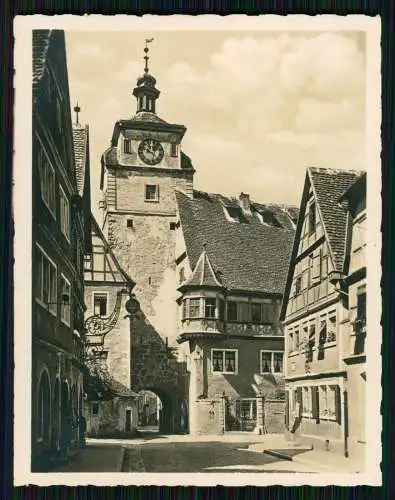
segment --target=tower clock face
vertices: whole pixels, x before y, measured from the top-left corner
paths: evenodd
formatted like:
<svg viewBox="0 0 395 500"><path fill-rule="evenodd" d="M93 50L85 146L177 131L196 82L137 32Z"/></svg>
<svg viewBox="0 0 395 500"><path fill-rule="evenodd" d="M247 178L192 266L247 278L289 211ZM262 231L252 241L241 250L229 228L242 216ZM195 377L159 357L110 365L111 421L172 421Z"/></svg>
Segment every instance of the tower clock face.
<svg viewBox="0 0 395 500"><path fill-rule="evenodd" d="M158 141L151 139L145 139L139 144L138 151L139 156L143 162L149 165L154 165L159 163L162 159L164 155L164 151L162 145Z"/></svg>

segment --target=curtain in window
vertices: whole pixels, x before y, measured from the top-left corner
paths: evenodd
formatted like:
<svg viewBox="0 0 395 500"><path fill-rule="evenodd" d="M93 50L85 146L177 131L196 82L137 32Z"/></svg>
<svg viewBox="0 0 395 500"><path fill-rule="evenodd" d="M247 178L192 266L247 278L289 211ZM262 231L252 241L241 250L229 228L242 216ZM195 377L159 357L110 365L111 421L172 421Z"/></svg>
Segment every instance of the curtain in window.
<svg viewBox="0 0 395 500"><path fill-rule="evenodd" d="M213 351L212 359L213 365L213 371L217 371L222 372L224 371L223 360L223 352L221 351Z"/></svg>
<svg viewBox="0 0 395 500"><path fill-rule="evenodd" d="M233 352L225 351L225 371L228 372L235 372L235 353Z"/></svg>
<svg viewBox="0 0 395 500"><path fill-rule="evenodd" d="M283 353L275 353L277 352L273 353L274 357L273 366L274 364L274 373L282 373L283 369Z"/></svg>
<svg viewBox="0 0 395 500"><path fill-rule="evenodd" d="M267 352L263 352L261 353L262 359L262 372L265 373L271 373L271 354L273 353Z"/></svg>

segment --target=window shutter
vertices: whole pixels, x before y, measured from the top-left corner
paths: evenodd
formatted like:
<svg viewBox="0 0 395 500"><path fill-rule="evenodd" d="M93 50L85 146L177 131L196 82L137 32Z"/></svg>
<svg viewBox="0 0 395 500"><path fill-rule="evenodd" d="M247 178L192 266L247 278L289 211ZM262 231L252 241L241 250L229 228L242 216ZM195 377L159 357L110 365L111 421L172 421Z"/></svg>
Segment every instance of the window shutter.
<svg viewBox="0 0 395 500"><path fill-rule="evenodd" d="M341 396L340 387L337 385L336 384L335 391L335 405L336 417L336 421L340 424L342 423L341 410Z"/></svg>
<svg viewBox="0 0 395 500"><path fill-rule="evenodd" d="M319 401L318 388L319 387L315 386L311 388L312 392L312 415L315 420L316 418L317 424L319 421Z"/></svg>

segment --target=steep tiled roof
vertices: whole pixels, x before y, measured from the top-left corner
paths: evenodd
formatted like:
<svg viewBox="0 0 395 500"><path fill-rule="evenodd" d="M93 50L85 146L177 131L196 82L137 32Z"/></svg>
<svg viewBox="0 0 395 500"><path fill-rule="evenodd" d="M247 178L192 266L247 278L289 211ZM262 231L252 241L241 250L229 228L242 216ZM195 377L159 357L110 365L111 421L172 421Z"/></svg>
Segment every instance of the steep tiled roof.
<svg viewBox="0 0 395 500"><path fill-rule="evenodd" d="M51 30L33 30L32 39L32 46L33 52L32 56L33 60L33 90L40 80L43 75L45 67L45 63L51 35Z"/></svg>
<svg viewBox="0 0 395 500"><path fill-rule="evenodd" d="M180 288L184 289L190 287L211 287L222 288L223 286L217 277L211 263L206 251L206 246L205 244L203 250L191 275L187 281Z"/></svg>
<svg viewBox="0 0 395 500"><path fill-rule="evenodd" d="M201 255L202 243L206 243L206 251L215 273L220 279L224 286L234 290L248 290L269 293L283 293L294 234L294 230L290 228L288 222L282 227L264 224L254 212L244 213L239 222L231 222L225 214L225 205L236 208L240 206L236 200L217 194L212 194L199 191L194 191L193 199L177 191L176 196L180 220L185 241L187 254L191 268L195 269ZM284 207L271 204L267 205L259 204L260 208L268 210L275 216L281 212L283 218L287 216Z"/></svg>
<svg viewBox="0 0 395 500"><path fill-rule="evenodd" d="M83 195L85 179L86 179L86 154L87 150L89 129L88 126L84 126L73 124L73 138L75 161L75 169L78 193L81 197Z"/></svg>
<svg viewBox="0 0 395 500"><path fill-rule="evenodd" d="M313 190L328 241L334 267L336 271L342 272L346 249L346 229L347 213L339 203L339 197L364 173L360 171L342 170L326 169L314 167L309 167L307 171Z"/></svg>

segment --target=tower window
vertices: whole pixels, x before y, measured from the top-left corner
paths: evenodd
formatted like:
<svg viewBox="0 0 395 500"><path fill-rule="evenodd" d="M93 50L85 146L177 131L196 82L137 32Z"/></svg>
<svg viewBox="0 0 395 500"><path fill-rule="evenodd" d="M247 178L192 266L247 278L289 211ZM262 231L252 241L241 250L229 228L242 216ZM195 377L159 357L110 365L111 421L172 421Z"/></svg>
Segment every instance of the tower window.
<svg viewBox="0 0 395 500"><path fill-rule="evenodd" d="M178 145L174 143L172 143L171 146L171 156L176 157L178 156Z"/></svg>
<svg viewBox="0 0 395 500"><path fill-rule="evenodd" d="M174 222L170 222L170 230L175 230L176 228L176 223Z"/></svg>
<svg viewBox="0 0 395 500"><path fill-rule="evenodd" d="M145 188L145 201L159 201L159 189L158 185L146 185Z"/></svg>
<svg viewBox="0 0 395 500"><path fill-rule="evenodd" d="M124 153L129 154L131 153L131 140L129 139L124 139Z"/></svg>
<svg viewBox="0 0 395 500"><path fill-rule="evenodd" d="M133 228L133 219L127 219L127 228Z"/></svg>

